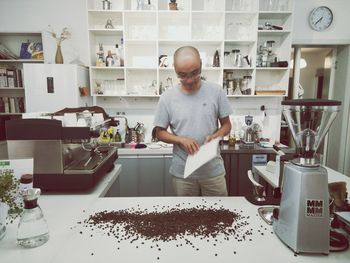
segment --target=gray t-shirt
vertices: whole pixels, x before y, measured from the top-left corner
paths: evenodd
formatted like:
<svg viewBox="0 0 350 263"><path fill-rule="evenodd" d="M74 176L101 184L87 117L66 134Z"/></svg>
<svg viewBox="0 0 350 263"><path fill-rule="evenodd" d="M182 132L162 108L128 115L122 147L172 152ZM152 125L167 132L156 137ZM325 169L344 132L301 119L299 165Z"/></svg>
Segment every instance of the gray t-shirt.
<svg viewBox="0 0 350 263"><path fill-rule="evenodd" d="M195 139L199 145L203 144L207 136L214 133L218 128L218 118L223 118L229 116L232 112L230 105L225 93L219 85L205 81L201 81L201 87L195 94L187 94L182 91L179 84L163 93L158 103L154 122L154 126L162 127L166 129L170 126L172 133L176 135ZM225 172L222 158L219 154L218 156L198 169L190 175L190 178L201 178L217 176ZM169 172L175 176L179 177L183 177L185 165L188 153L178 145L174 145L173 152L173 159Z"/></svg>

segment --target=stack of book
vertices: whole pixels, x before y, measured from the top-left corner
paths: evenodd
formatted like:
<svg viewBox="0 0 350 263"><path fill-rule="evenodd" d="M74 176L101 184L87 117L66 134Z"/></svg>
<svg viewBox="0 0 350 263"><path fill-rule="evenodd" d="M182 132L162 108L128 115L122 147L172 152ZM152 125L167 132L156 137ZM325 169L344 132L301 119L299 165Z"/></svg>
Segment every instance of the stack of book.
<svg viewBox="0 0 350 263"><path fill-rule="evenodd" d="M23 83L22 70L18 68L6 68L6 66L0 66L0 88L21 88L23 87Z"/></svg>
<svg viewBox="0 0 350 263"><path fill-rule="evenodd" d="M23 113L25 112L24 99L23 97L0 97L0 113Z"/></svg>

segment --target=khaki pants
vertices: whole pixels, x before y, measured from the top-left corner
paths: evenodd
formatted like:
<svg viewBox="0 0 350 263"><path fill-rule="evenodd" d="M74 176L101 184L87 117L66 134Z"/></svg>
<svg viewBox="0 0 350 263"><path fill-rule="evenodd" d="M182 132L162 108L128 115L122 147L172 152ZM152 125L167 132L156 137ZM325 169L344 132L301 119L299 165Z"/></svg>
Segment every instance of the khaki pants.
<svg viewBox="0 0 350 263"><path fill-rule="evenodd" d="M186 179L173 176L173 181L172 179L174 189L177 196L226 196L228 195L225 177L225 174L214 177L202 179L194 179L186 178Z"/></svg>

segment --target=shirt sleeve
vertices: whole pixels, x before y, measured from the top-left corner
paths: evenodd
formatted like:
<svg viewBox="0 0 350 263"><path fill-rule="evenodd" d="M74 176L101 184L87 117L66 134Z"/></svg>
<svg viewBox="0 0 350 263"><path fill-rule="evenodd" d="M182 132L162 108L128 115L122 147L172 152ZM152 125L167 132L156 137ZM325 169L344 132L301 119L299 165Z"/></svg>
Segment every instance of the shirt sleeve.
<svg viewBox="0 0 350 263"><path fill-rule="evenodd" d="M167 107L166 101L164 97L160 97L156 109L155 116L153 124L154 126L159 127L166 129L168 128L170 121L170 119Z"/></svg>
<svg viewBox="0 0 350 263"><path fill-rule="evenodd" d="M228 116L233 113L233 111L230 104L228 99L226 95L222 89L221 89L219 93L219 117L220 119Z"/></svg>

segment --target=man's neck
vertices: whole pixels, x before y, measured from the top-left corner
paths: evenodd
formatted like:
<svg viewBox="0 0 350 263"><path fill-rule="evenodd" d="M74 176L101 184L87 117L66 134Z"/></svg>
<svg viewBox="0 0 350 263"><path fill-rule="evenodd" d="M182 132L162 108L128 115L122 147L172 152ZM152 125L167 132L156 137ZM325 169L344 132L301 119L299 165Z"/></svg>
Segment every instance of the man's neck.
<svg viewBox="0 0 350 263"><path fill-rule="evenodd" d="M182 91L186 94L193 94L199 91L201 86L201 81L199 81L197 85L196 85L194 89L189 89L185 88L180 82L180 87Z"/></svg>

